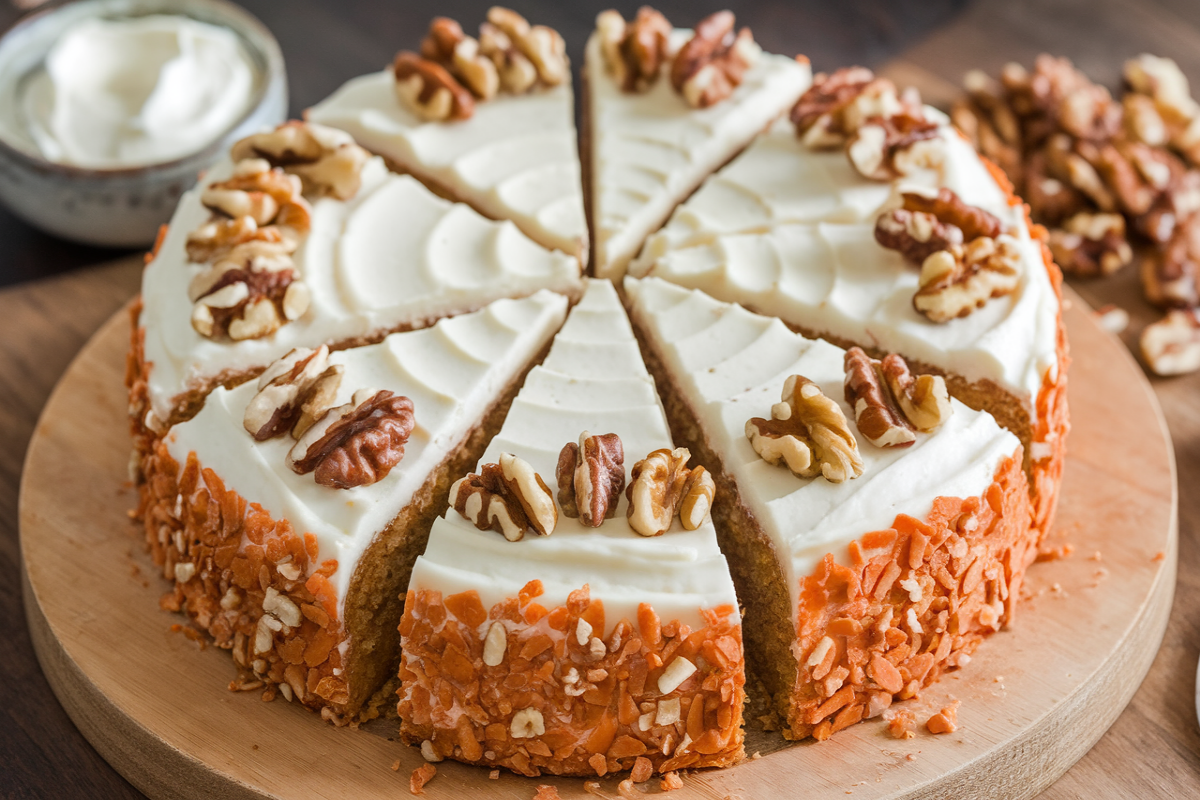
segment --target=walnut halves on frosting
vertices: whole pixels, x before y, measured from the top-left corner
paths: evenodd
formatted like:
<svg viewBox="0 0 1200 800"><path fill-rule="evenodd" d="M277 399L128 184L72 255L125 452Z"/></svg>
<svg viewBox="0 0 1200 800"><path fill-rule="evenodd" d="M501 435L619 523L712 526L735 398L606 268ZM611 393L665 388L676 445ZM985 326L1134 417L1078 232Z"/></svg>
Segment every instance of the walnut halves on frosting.
<svg viewBox="0 0 1200 800"><path fill-rule="evenodd" d="M952 408L944 377L931 375L913 376L903 358L895 354L889 355L881 362L871 358L859 347L847 350L844 358L846 402L852 407L859 430L872 444L881 447L907 447L915 441L915 431L930 432L940 426L951 413Z"/></svg>
<svg viewBox="0 0 1200 800"><path fill-rule="evenodd" d="M288 455L289 466L298 474L313 473L318 484L341 489L373 484L384 478L403 457L406 443L415 425L414 408L410 399L387 390L361 389L354 394L351 402L327 412L301 436Z"/></svg>
<svg viewBox="0 0 1200 800"><path fill-rule="evenodd" d="M794 375L786 379L782 393L782 401L771 408L771 419L753 418L747 422L745 432L755 451L768 463L785 465L799 478L812 478L821 475L831 482L838 483L860 476L863 471L863 463L855 438L839 405L823 394L817 384L802 376Z"/></svg>
<svg viewBox="0 0 1200 800"><path fill-rule="evenodd" d="M677 514L685 530L695 530L708 519L715 493L715 484L710 474L700 465L690 469L686 466L691 454L685 447L672 450L658 449L636 463L631 472L631 480L626 492L628 501L627 514L630 526L640 535L648 537L662 535L669 527Z"/></svg>
<svg viewBox="0 0 1200 800"><path fill-rule="evenodd" d="M561 450L556 470L559 504L564 515L571 518L577 518L587 527L599 527L605 519L615 517L621 493L625 487L624 452L620 437L613 433L596 435L583 431L578 443L570 442Z"/></svg>
<svg viewBox="0 0 1200 800"><path fill-rule="evenodd" d="M558 514L551 491L542 478L526 461L510 453L501 453L497 463L483 465L479 474L470 474L459 480L451 488L449 498L452 507L481 530L492 530L502 534L508 541L519 541L530 528L538 535L549 536L557 525Z"/></svg>
<svg viewBox="0 0 1200 800"><path fill-rule="evenodd" d="M501 90L514 94L524 94L539 85L558 86L569 77L564 40L555 30L541 25L531 26L525 18L511 9L495 6L489 10L478 39L465 34L457 21L444 17L435 17L418 53L403 51L397 54L392 66L398 100L424 119L432 121L461 121L473 117L476 102L490 101Z"/></svg>
<svg viewBox="0 0 1200 800"><path fill-rule="evenodd" d="M713 13L696 24L692 38L682 46L674 58L671 67L671 83L692 108L706 108L728 98L742 82L745 74L761 57L761 50L747 27L734 34L735 16L728 10Z"/></svg>

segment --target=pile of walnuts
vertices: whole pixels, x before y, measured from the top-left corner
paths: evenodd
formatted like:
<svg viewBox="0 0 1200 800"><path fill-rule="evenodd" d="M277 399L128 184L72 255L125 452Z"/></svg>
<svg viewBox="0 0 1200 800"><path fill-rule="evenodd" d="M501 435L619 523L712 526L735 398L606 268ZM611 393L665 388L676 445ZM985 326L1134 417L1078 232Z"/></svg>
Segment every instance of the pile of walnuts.
<svg viewBox="0 0 1200 800"><path fill-rule="evenodd" d="M1002 168L1031 209L1034 220L1050 228L1050 247L1057 262L1069 276L1089 277L1110 275L1133 261L1130 236L1148 246L1140 268L1145 298L1160 308L1194 314L1200 303L1200 105L1192 99L1186 77L1172 60L1145 54L1124 64L1125 90L1118 101L1107 89L1092 82L1067 59L1041 55L1031 71L1017 63L1006 64L997 80L974 70L963 79L967 95L955 103L950 116L983 154ZM1195 326L1171 325L1171 357L1164 359L1161 344L1164 321L1153 325L1142 340L1143 355L1150 368L1160 374L1177 374L1181 364L1200 364L1200 337ZM1180 347L1197 349L1196 357L1181 360L1176 356Z"/></svg>

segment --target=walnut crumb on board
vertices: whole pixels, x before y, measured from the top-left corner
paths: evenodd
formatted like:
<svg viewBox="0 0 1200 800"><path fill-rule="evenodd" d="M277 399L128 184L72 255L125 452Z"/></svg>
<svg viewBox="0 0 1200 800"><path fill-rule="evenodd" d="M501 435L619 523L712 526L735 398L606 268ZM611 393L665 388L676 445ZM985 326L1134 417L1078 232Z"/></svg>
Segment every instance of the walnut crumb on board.
<svg viewBox="0 0 1200 800"><path fill-rule="evenodd" d="M683 782L677 772L667 772L662 778L660 782L660 791L667 792L679 789L683 787Z"/></svg>
<svg viewBox="0 0 1200 800"><path fill-rule="evenodd" d="M536 793L531 800L561 800L561 798L555 787L547 785L539 785Z"/></svg>
<svg viewBox="0 0 1200 800"><path fill-rule="evenodd" d="M500 769L494 769L489 772L489 776L488 776L490 780L498 780L500 775Z"/></svg>
<svg viewBox="0 0 1200 800"><path fill-rule="evenodd" d="M390 768L394 772L398 772L400 768L401 764L400 759L396 759L398 760L394 761Z"/></svg>
<svg viewBox="0 0 1200 800"><path fill-rule="evenodd" d="M895 739L911 739L916 736L912 729L916 722L915 715L910 711L906 709L901 709L894 712L888 720L888 732L891 737Z"/></svg>
<svg viewBox="0 0 1200 800"><path fill-rule="evenodd" d="M424 795L423 787L436 775L437 770L434 765L426 763L420 766L413 771L410 777L410 792L414 795Z"/></svg>

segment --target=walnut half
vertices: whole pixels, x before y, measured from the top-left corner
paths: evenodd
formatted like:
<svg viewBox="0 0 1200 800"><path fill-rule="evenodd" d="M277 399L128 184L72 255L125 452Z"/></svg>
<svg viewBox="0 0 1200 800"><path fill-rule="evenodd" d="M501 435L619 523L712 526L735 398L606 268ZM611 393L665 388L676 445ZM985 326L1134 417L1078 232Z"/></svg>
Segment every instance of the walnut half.
<svg viewBox="0 0 1200 800"><path fill-rule="evenodd" d="M244 414L244 427L258 441L264 441L289 431L297 439L319 418L332 407L344 370L341 365L330 365L328 346L322 345L318 349L296 348L271 364L260 377L257 385L258 391L248 404Z"/></svg>
<svg viewBox="0 0 1200 800"><path fill-rule="evenodd" d="M1200 320L1195 309L1171 310L1163 319L1146 327L1141 334L1140 347L1145 362L1154 373L1163 376L1186 374L1200 369Z"/></svg>
<svg viewBox="0 0 1200 800"><path fill-rule="evenodd" d="M982 307L992 298L1006 296L1016 291L1020 276L1020 257L1016 240L1006 234L994 238L980 236L963 247L955 247L932 254L923 263L919 280L920 286L913 299L914 309L934 322L944 323L956 318L965 316Z"/></svg>
<svg viewBox="0 0 1200 800"><path fill-rule="evenodd" d="M615 517L620 495L625 486L624 457L623 447L619 436L613 433L597 435L585 431L581 434L578 444L571 442L564 446L560 454L556 470L559 503L565 516L579 519L586 527L599 527L605 519Z"/></svg>
<svg viewBox="0 0 1200 800"><path fill-rule="evenodd" d="M502 534L508 541L519 541L530 528L539 535L549 536L557 524L558 514L551 491L543 480L526 461L510 453L501 453L499 463L484 464L479 474L470 474L458 480L450 489L450 505L480 530L492 530Z"/></svg>
<svg viewBox="0 0 1200 800"><path fill-rule="evenodd" d="M728 98L741 83L745 73L760 59L761 51L748 28L743 28L734 35L735 16L731 11L717 11L701 20L695 27L693 36L676 54L671 67L671 80L674 87L693 108L706 108Z"/></svg>
<svg viewBox="0 0 1200 800"><path fill-rule="evenodd" d="M911 446L916 440L914 428L901 410L883 378L881 364L868 356L861 348L853 347L847 351L844 358L845 378L844 388L846 401L853 409L857 426L865 438L875 446L887 448L898 448Z"/></svg>
<svg viewBox="0 0 1200 800"><path fill-rule="evenodd" d="M943 187L931 196L915 192L905 192L901 194L902 207L885 212L878 217L875 228L875 240L885 248L897 250L910 262L919 266L933 253L963 244L981 236L994 237L1003 232L1003 225L999 219L984 209L967 204L951 189Z"/></svg>
<svg viewBox="0 0 1200 800"><path fill-rule="evenodd" d="M649 537L661 535L670 527L673 519L679 513L684 529L695 530L708 518L715 492L715 484L710 474L701 466L690 469L686 466L691 454L685 447L672 450L658 449L636 463L631 472L631 481L626 491L628 501L627 514L630 525L640 535Z"/></svg>
<svg viewBox="0 0 1200 800"><path fill-rule="evenodd" d="M384 478L403 457L405 445L415 425L413 405L410 399L387 390L361 389L355 393L350 403L328 411L302 435L288 455L289 466L298 474L314 473L317 484L342 489L373 484Z"/></svg>
<svg viewBox="0 0 1200 800"><path fill-rule="evenodd" d="M797 477L810 478L822 475L831 482L838 483L860 476L864 469L856 440L839 405L823 394L815 383L802 376L792 375L785 381L782 393L782 402L773 405L771 419L753 418L747 422L745 431L755 451L770 464L785 464Z"/></svg>
<svg viewBox="0 0 1200 800"><path fill-rule="evenodd" d="M672 26L661 13L647 6L642 6L633 22L627 22L619 12L612 10L602 11L596 18L596 32L607 68L612 73L617 84L623 92L645 92L657 81L669 55L669 39L672 32Z"/></svg>

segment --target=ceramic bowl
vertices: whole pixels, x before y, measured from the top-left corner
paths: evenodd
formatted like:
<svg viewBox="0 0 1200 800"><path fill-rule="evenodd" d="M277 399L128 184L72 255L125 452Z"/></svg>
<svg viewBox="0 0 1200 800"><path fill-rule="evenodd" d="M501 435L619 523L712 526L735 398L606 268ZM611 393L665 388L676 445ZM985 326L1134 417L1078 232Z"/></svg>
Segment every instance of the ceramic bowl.
<svg viewBox="0 0 1200 800"><path fill-rule="evenodd" d="M287 83L283 59L277 41L260 21L241 8L223 0L85 0L54 5L22 18L0 38L0 200L16 215L44 231L69 240L101 246L143 247L153 243L159 226L168 221L182 193L192 187L202 173L239 138L285 120L287 112ZM50 162L41 156L19 118L17 98L20 84L40 68L53 45L70 26L89 18L120 19L150 14L177 14L231 29L239 36L257 71L253 99L246 114L222 135L198 152L169 162L119 169L90 169Z"/></svg>

